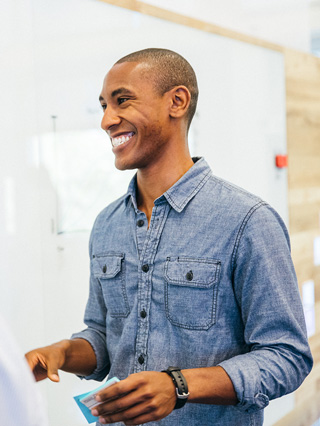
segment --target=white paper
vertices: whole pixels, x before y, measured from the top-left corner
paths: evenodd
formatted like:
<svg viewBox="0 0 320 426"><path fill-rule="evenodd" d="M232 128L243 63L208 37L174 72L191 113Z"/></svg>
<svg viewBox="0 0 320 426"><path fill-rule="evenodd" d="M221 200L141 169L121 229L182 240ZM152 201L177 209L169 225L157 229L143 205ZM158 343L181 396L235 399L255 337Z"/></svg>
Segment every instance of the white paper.
<svg viewBox="0 0 320 426"><path fill-rule="evenodd" d="M302 284L302 296L303 306L306 323L308 337L309 337L315 334L316 327L315 322L315 302L314 281L312 280L308 280Z"/></svg>
<svg viewBox="0 0 320 426"><path fill-rule="evenodd" d="M320 264L320 236L319 236L315 238L314 239L314 264L315 266L319 266Z"/></svg>

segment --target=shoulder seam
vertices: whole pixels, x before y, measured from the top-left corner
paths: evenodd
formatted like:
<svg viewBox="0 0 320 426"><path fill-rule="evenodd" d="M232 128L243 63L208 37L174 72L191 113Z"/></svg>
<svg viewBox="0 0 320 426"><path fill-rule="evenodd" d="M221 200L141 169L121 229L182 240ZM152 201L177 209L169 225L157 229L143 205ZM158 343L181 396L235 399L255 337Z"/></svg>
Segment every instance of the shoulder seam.
<svg viewBox="0 0 320 426"><path fill-rule="evenodd" d="M260 201L260 202L254 205L248 212L244 218L242 222L236 238L231 260L232 270L234 269L234 265L235 259L238 249L240 240L243 234L245 228L250 218L256 210L263 206L269 205L268 204L268 203L264 201Z"/></svg>
<svg viewBox="0 0 320 426"><path fill-rule="evenodd" d="M215 182L218 183L225 188L231 190L236 191L246 196L251 199L256 200L262 201L263 202L259 196L248 191L243 188L232 183L224 179L219 177L212 174L212 177Z"/></svg>

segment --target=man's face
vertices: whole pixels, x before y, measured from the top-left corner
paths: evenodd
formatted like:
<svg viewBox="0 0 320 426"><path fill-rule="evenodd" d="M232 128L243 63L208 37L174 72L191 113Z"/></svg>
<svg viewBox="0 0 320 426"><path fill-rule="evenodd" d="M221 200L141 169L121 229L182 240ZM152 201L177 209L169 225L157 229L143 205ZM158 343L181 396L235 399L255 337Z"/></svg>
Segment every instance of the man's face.
<svg viewBox="0 0 320 426"><path fill-rule="evenodd" d="M116 167L121 170L138 168L143 169L161 160L168 137L169 109L169 97L165 93L162 97L156 92L152 79L145 79L148 64L131 62L124 62L113 67L106 76L101 93L100 100L104 113L101 126L109 135L112 143Z"/></svg>

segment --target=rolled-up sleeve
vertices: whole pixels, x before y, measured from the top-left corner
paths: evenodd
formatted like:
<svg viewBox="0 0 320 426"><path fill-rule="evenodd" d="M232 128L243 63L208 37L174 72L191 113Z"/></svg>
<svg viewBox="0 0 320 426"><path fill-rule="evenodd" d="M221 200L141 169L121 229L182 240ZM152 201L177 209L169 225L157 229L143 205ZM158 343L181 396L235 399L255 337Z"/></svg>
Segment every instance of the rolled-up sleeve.
<svg viewBox="0 0 320 426"><path fill-rule="evenodd" d="M244 341L251 350L247 353L238 355L219 364L228 374L232 381L239 401L237 408L250 412L262 409L269 404L269 400L280 397L297 389L311 370L313 362L308 342L304 316L295 273L291 258L289 238L286 228L278 214L269 207L263 205L248 214L239 232L233 255L233 276L234 290L244 326Z"/></svg>

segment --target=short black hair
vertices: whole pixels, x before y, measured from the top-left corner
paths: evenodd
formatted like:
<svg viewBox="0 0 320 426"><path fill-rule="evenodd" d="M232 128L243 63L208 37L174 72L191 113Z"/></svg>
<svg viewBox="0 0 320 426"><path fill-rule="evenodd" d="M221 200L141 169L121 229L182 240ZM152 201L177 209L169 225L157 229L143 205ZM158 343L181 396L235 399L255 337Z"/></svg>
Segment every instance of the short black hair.
<svg viewBox="0 0 320 426"><path fill-rule="evenodd" d="M127 62L144 62L151 66L151 71L153 75L151 77L154 82L156 89L162 97L162 95L176 86L182 85L188 88L191 95L190 103L187 115L187 124L189 128L196 109L199 92L195 73L188 61L179 54L171 50L158 48L149 48L128 54L117 61L116 64Z"/></svg>

